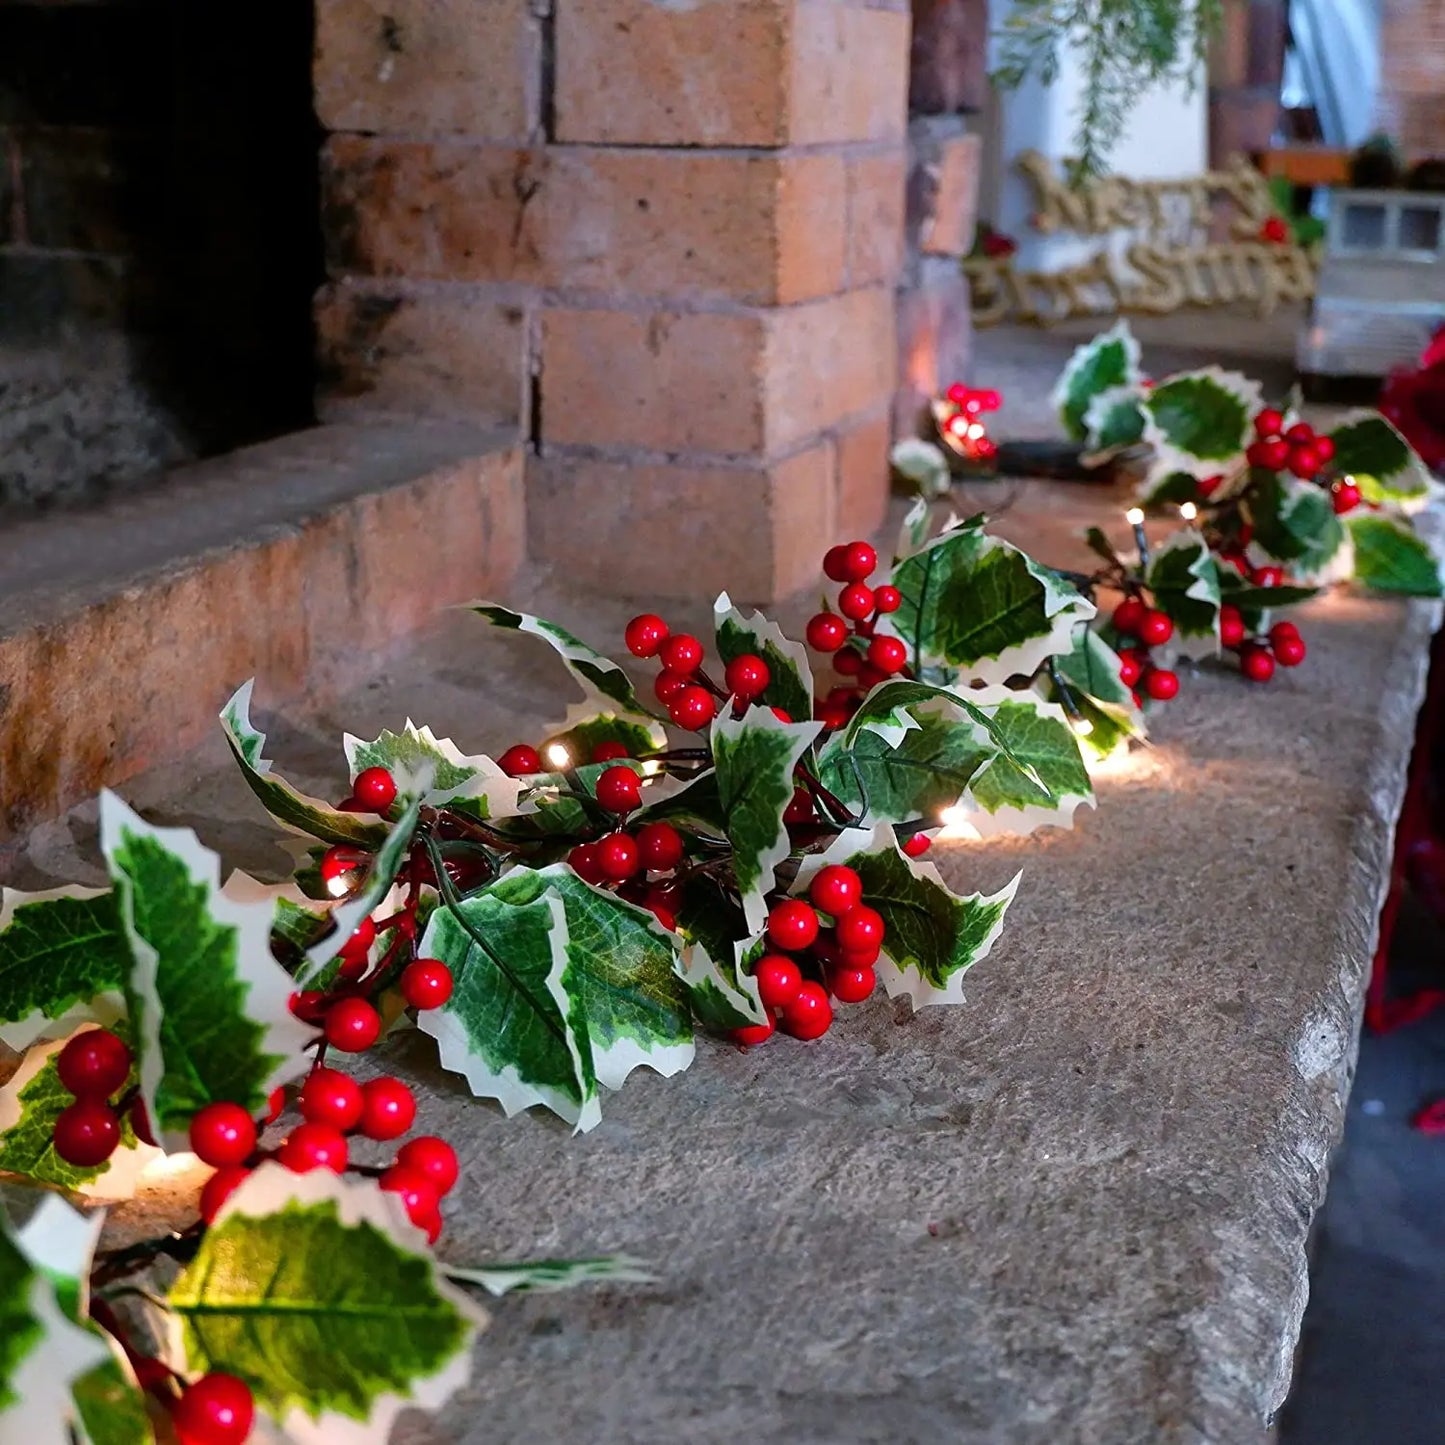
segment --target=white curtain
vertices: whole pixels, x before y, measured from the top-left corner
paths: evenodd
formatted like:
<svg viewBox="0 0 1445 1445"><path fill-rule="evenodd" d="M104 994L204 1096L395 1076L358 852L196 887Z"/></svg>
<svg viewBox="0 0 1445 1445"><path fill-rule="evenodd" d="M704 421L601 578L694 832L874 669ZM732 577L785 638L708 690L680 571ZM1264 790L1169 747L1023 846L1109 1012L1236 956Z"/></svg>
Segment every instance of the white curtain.
<svg viewBox="0 0 1445 1445"><path fill-rule="evenodd" d="M1286 104L1307 97L1317 108L1325 143L1354 149L1374 132L1380 55L1381 0L1291 0L1289 14L1295 48L1287 65L1284 86Z"/></svg>

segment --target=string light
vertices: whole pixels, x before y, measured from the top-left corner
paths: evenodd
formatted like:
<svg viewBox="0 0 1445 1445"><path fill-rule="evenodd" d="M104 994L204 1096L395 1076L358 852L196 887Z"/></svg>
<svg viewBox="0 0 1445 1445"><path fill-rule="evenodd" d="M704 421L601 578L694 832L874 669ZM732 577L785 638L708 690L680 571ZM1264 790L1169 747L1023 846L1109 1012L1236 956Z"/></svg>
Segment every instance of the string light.
<svg viewBox="0 0 1445 1445"><path fill-rule="evenodd" d="M1192 502L1183 502L1179 508L1179 513L1182 519L1187 522L1191 522L1195 520L1198 514L1198 507Z"/></svg>
<svg viewBox="0 0 1445 1445"><path fill-rule="evenodd" d="M1133 528L1142 525L1145 515L1142 509L1136 507L1129 509L1126 513L1126 520Z"/></svg>
<svg viewBox="0 0 1445 1445"><path fill-rule="evenodd" d="M333 876L325 880L325 885L328 895L335 899L343 899L356 892L361 882L363 869L357 868Z"/></svg>
<svg viewBox="0 0 1445 1445"><path fill-rule="evenodd" d="M1147 539L1144 529L1144 511L1137 507L1129 509L1126 513L1126 520L1133 529L1135 543L1141 565L1147 569L1149 562L1149 552Z"/></svg>
<svg viewBox="0 0 1445 1445"><path fill-rule="evenodd" d="M954 805L941 810L939 817L942 830L938 837L946 839L958 839L979 840L982 836L969 818L969 810L961 805Z"/></svg>
<svg viewBox="0 0 1445 1445"><path fill-rule="evenodd" d="M570 764L572 760L570 752L564 744L555 741L545 746L546 760L555 771L565 770Z"/></svg>
<svg viewBox="0 0 1445 1445"><path fill-rule="evenodd" d="M1088 737L1094 732L1093 724L1089 719L1082 717L1072 717L1070 721L1070 726L1074 734L1079 737Z"/></svg>

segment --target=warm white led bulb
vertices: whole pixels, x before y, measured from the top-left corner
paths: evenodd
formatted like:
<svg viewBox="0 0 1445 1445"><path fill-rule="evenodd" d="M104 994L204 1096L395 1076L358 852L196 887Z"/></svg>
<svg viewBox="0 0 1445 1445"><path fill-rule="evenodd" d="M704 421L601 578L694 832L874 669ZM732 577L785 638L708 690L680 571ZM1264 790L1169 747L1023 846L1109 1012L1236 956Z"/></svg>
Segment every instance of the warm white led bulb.
<svg viewBox="0 0 1445 1445"><path fill-rule="evenodd" d="M569 766L571 762L571 754L565 745L559 742L553 742L546 746L546 759L549 765L556 770L560 770Z"/></svg>
<svg viewBox="0 0 1445 1445"><path fill-rule="evenodd" d="M1093 731L1093 723L1086 718L1078 717L1071 720L1071 727L1074 734L1079 737L1088 737Z"/></svg>
<svg viewBox="0 0 1445 1445"><path fill-rule="evenodd" d="M1126 521L1132 526L1137 526L1143 523L1145 515L1142 509L1136 507L1129 509L1126 513Z"/></svg>
<svg viewBox="0 0 1445 1445"><path fill-rule="evenodd" d="M1191 502L1186 502L1181 504L1179 510L1181 518L1186 521L1191 521L1195 520L1198 514L1198 510L1195 504Z"/></svg>

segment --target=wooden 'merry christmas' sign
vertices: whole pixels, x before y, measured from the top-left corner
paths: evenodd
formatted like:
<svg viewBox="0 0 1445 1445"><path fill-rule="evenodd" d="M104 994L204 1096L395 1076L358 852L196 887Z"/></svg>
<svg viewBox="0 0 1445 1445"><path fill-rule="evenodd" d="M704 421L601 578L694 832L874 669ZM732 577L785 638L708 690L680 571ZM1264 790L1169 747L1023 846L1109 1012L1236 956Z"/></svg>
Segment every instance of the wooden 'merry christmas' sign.
<svg viewBox="0 0 1445 1445"><path fill-rule="evenodd" d="M1183 178L1131 179L1114 175L1088 178L1072 186L1039 151L1026 151L1016 164L1037 195L1032 222L1041 233L1067 232L1101 238L1097 252L1085 262L1048 271L1017 269L1014 255L974 256L963 263L972 286L974 324L987 327L1009 318L1048 325L1071 317L1129 312L1164 314L1184 307L1253 302L1260 314L1269 314L1279 302L1309 299L1315 289L1316 263L1312 250L1293 243L1288 223L1279 215L1266 178L1241 158L1224 170ZM1201 240L1227 215L1229 239L1215 242Z"/></svg>

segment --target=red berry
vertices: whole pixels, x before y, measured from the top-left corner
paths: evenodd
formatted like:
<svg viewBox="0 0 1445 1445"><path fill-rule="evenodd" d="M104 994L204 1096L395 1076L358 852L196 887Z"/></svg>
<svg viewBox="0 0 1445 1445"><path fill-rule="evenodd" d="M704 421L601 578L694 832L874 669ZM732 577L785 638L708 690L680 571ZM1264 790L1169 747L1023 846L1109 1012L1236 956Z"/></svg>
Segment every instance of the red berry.
<svg viewBox="0 0 1445 1445"><path fill-rule="evenodd" d="M226 1200L250 1176L251 1170L238 1166L227 1166L216 1170L206 1182L201 1191L198 1208L200 1217L205 1224L210 1225Z"/></svg>
<svg viewBox="0 0 1445 1445"><path fill-rule="evenodd" d="M266 1115L264 1121L267 1126L276 1121L284 1110L286 1103L286 1092L284 1086L278 1086L269 1095Z"/></svg>
<svg viewBox="0 0 1445 1445"><path fill-rule="evenodd" d="M1306 655L1306 645L1301 637L1295 636L1284 636L1277 638L1272 637L1274 657L1279 665L1285 667L1294 667L1302 663Z"/></svg>
<svg viewBox="0 0 1445 1445"><path fill-rule="evenodd" d="M773 1020L770 1015L763 1023L745 1026L732 1031L730 1036L735 1043L742 1047L752 1047L762 1044L773 1035L775 1028Z"/></svg>
<svg viewBox="0 0 1445 1445"><path fill-rule="evenodd" d="M846 545L844 563L846 580L853 582L864 582L876 569L878 560L876 550L865 541L854 541Z"/></svg>
<svg viewBox="0 0 1445 1445"><path fill-rule="evenodd" d="M670 716L675 725L687 731L699 731L711 723L716 714L716 705L713 696L701 686L688 685L674 697L669 705Z"/></svg>
<svg viewBox="0 0 1445 1445"><path fill-rule="evenodd" d="M244 1381L233 1375L213 1371L184 1389L172 1409L172 1420L182 1445L241 1445L250 1433L254 1418L254 1403L251 1390Z"/></svg>
<svg viewBox="0 0 1445 1445"><path fill-rule="evenodd" d="M78 1098L105 1099L120 1089L129 1077L132 1056L129 1047L115 1033L105 1029L89 1029L72 1037L60 1051L57 1060L57 1073L62 1085Z"/></svg>
<svg viewBox="0 0 1445 1445"><path fill-rule="evenodd" d="M859 582L853 582L843 588L839 595L838 602L839 611L846 617L854 621L864 620L872 614L875 604L874 594L871 589Z"/></svg>
<svg viewBox="0 0 1445 1445"><path fill-rule="evenodd" d="M619 742L602 742L593 747L590 757L590 761L595 764L617 761L630 757L627 746Z"/></svg>
<svg viewBox="0 0 1445 1445"><path fill-rule="evenodd" d="M360 1122L363 1105L361 1086L348 1075L338 1070L322 1067L313 1070L302 1086L298 1098L298 1105L303 1119L310 1123L327 1126L343 1133L353 1130Z"/></svg>
<svg viewBox="0 0 1445 1445"><path fill-rule="evenodd" d="M1225 480L1224 474L1216 474L1209 477L1198 479L1196 490L1198 496L1203 499L1211 496Z"/></svg>
<svg viewBox="0 0 1445 1445"><path fill-rule="evenodd" d="M892 585L885 584L874 588L874 599L875 609L880 613L891 613L898 610L902 603L902 596L900 591Z"/></svg>
<svg viewBox="0 0 1445 1445"><path fill-rule="evenodd" d="M1273 565L1253 569L1251 580L1256 586L1264 588L1272 588L1281 585L1283 578L1283 570Z"/></svg>
<svg viewBox="0 0 1445 1445"><path fill-rule="evenodd" d="M497 760L498 764L507 775L514 777L531 776L543 772L543 765L540 755L536 749L526 744L517 744L507 749Z"/></svg>
<svg viewBox="0 0 1445 1445"><path fill-rule="evenodd" d="M642 900L643 907L652 912L660 925L671 932L677 932L677 919L675 910L653 890L649 890Z"/></svg>
<svg viewBox="0 0 1445 1445"><path fill-rule="evenodd" d="M244 1163L255 1150L257 1138L255 1124L249 1113L239 1104L222 1101L206 1105L192 1117L189 1128L190 1149L203 1162L215 1168Z"/></svg>
<svg viewBox="0 0 1445 1445"><path fill-rule="evenodd" d="M840 949L836 962L841 966L853 968L870 967L876 963L881 953L881 939L866 947L854 949Z"/></svg>
<svg viewBox="0 0 1445 1445"><path fill-rule="evenodd" d="M843 865L827 865L811 881L809 897L815 908L836 918L857 906L862 900L862 882L856 871Z"/></svg>
<svg viewBox="0 0 1445 1445"><path fill-rule="evenodd" d="M59 1113L54 1126L54 1149L61 1159L76 1167L89 1168L100 1164L110 1157L120 1142L120 1120L116 1112L101 1099L88 1098L79 1100Z"/></svg>
<svg viewBox="0 0 1445 1445"><path fill-rule="evenodd" d="M459 1167L456 1153L449 1144L435 1136L419 1136L410 1140L399 1149L396 1158L397 1164L419 1171L430 1180L439 1196L448 1193L455 1184L459 1175Z"/></svg>
<svg viewBox="0 0 1445 1445"><path fill-rule="evenodd" d="M844 648L836 652L833 659L833 667L835 672L844 677L856 677L861 671L864 664L862 654L852 648Z"/></svg>
<svg viewBox="0 0 1445 1445"><path fill-rule="evenodd" d="M1115 608L1112 619L1115 630L1122 635L1135 635L1149 610L1139 597L1128 596Z"/></svg>
<svg viewBox="0 0 1445 1445"><path fill-rule="evenodd" d="M1257 413L1254 419L1254 429L1256 436L1263 440L1279 436L1284 420L1283 414L1278 409L1266 408Z"/></svg>
<svg viewBox="0 0 1445 1445"><path fill-rule="evenodd" d="M325 1016L324 1030L328 1043L342 1052L360 1052L371 1047L380 1036L381 1020L377 1010L366 1000L359 998L344 998L331 1005Z"/></svg>
<svg viewBox="0 0 1445 1445"><path fill-rule="evenodd" d="M1281 620L1273 625L1270 630L1270 637L1272 641L1284 637L1300 637L1299 629L1294 622L1287 620Z"/></svg>
<svg viewBox="0 0 1445 1445"><path fill-rule="evenodd" d="M288 1000L288 1007L293 1015L307 1022L319 1022L324 1013L327 1002L327 995L319 990L302 990L292 992Z"/></svg>
<svg viewBox="0 0 1445 1445"><path fill-rule="evenodd" d="M690 677L664 670L657 677L654 682L654 694L659 702L668 705L686 688L690 685Z"/></svg>
<svg viewBox="0 0 1445 1445"><path fill-rule="evenodd" d="M597 843L596 866L606 880L622 881L635 875L642 867L640 851L635 840L626 832L616 832L606 836Z"/></svg>
<svg viewBox="0 0 1445 1445"><path fill-rule="evenodd" d="M693 675L701 664L704 654L703 647L697 638L688 634L678 634L668 638L659 648L659 658L665 670L689 677Z"/></svg>
<svg viewBox="0 0 1445 1445"><path fill-rule="evenodd" d="M1225 604L1220 608L1219 621L1220 640L1223 646L1230 648L1237 647L1243 640L1246 634L1246 628L1241 614L1238 609L1229 604Z"/></svg>
<svg viewBox="0 0 1445 1445"><path fill-rule="evenodd" d="M364 866L367 860L367 855L353 848L338 845L330 848L324 853L317 868L324 883L330 883L346 874Z"/></svg>
<svg viewBox="0 0 1445 1445"><path fill-rule="evenodd" d="M781 1024L784 1030L795 1038L806 1040L818 1038L827 1031L832 1022L832 1009L826 992L820 984L810 980L804 982L792 1002L783 1010Z"/></svg>
<svg viewBox="0 0 1445 1445"><path fill-rule="evenodd" d="M397 1163L380 1175L379 1185L382 1190L396 1194L402 1203L411 1222L419 1228L425 1229L430 1218L438 1210L439 1192L431 1179L421 1171Z"/></svg>
<svg viewBox="0 0 1445 1445"><path fill-rule="evenodd" d="M871 907L859 904L836 918L836 929L838 941L845 952L860 952L880 946L884 936L885 927L883 917Z"/></svg>
<svg viewBox="0 0 1445 1445"><path fill-rule="evenodd" d="M1288 468L1293 475L1303 480L1310 480L1318 474L1323 464L1318 452L1312 445L1297 446L1291 451L1288 461Z"/></svg>
<svg viewBox="0 0 1445 1445"><path fill-rule="evenodd" d="M785 1008L796 996L803 980L798 965L791 959L781 954L768 954L759 960L753 970L762 1004L769 1010Z"/></svg>
<svg viewBox="0 0 1445 1445"><path fill-rule="evenodd" d="M633 618L627 625L624 633L627 649L635 656L646 659L655 656L660 646L669 637L670 629L662 618L654 614L643 614Z"/></svg>
<svg viewBox="0 0 1445 1445"><path fill-rule="evenodd" d="M960 383L953 383L947 389L945 394L948 401L954 405L961 406L971 397L970 389Z"/></svg>
<svg viewBox="0 0 1445 1445"><path fill-rule="evenodd" d="M770 706L769 710L776 719L781 722L786 724L790 724L794 721L790 713L778 706Z"/></svg>
<svg viewBox="0 0 1445 1445"><path fill-rule="evenodd" d="M1134 649L1124 649L1119 653L1120 661L1119 675L1122 683L1127 687L1133 688L1143 674L1145 660L1142 654Z"/></svg>
<svg viewBox="0 0 1445 1445"><path fill-rule="evenodd" d="M1268 650L1261 645L1251 644L1242 649L1240 653L1240 668L1245 677L1255 682L1267 682L1273 677L1275 670L1275 660Z"/></svg>
<svg viewBox="0 0 1445 1445"><path fill-rule="evenodd" d="M889 676L902 672L907 663L907 647L899 638L883 635L873 637L869 645L868 654L868 663L878 671Z"/></svg>
<svg viewBox="0 0 1445 1445"><path fill-rule="evenodd" d="M851 580L848 571L848 548L844 545L838 545L829 549L825 554L822 565L825 575L830 579L839 583Z"/></svg>
<svg viewBox="0 0 1445 1445"><path fill-rule="evenodd" d="M870 691L881 683L888 680L888 675L869 662L865 662L858 675L858 685L866 691Z"/></svg>
<svg viewBox="0 0 1445 1445"><path fill-rule="evenodd" d="M1362 499L1359 487L1351 482L1338 482L1332 490L1332 508L1337 515L1342 515L1356 508Z"/></svg>
<svg viewBox="0 0 1445 1445"><path fill-rule="evenodd" d="M1334 459L1336 449L1333 440L1329 436L1317 435L1314 439L1312 444L1323 464L1327 464Z"/></svg>
<svg viewBox="0 0 1445 1445"><path fill-rule="evenodd" d="M1180 683L1176 673L1167 669L1154 668L1144 678L1144 689L1150 699L1162 702L1169 701L1178 695Z"/></svg>
<svg viewBox="0 0 1445 1445"><path fill-rule="evenodd" d="M802 787L795 789L794 795L784 811L783 820L786 825L796 825L811 822L816 818L815 807L811 796L806 789Z"/></svg>
<svg viewBox="0 0 1445 1445"><path fill-rule="evenodd" d="M1291 455L1291 445L1281 438L1274 438L1261 444L1259 454L1259 461L1250 463L1272 471L1281 471L1287 464Z"/></svg>
<svg viewBox="0 0 1445 1445"><path fill-rule="evenodd" d="M728 693L744 702L749 702L760 696L767 688L771 679L767 663L759 656L744 653L727 663L724 675L725 687Z"/></svg>
<svg viewBox="0 0 1445 1445"><path fill-rule="evenodd" d="M373 919L369 916L364 916L339 950L339 956L344 959L357 960L364 964L376 937L376 929Z"/></svg>
<svg viewBox="0 0 1445 1445"><path fill-rule="evenodd" d="M360 1130L368 1138L375 1140L389 1140L399 1137L410 1129L415 1119L416 1103L411 1090L394 1076L383 1076L369 1081L362 1086L363 1107Z"/></svg>
<svg viewBox="0 0 1445 1445"><path fill-rule="evenodd" d="M639 777L635 770L628 766L618 765L607 768L598 778L596 785L596 796L599 803L610 812L626 814L641 805L641 785Z"/></svg>
<svg viewBox="0 0 1445 1445"><path fill-rule="evenodd" d="M452 973L444 962L432 958L418 958L406 967L400 977L399 984L402 995L409 1006L421 1010L440 1008L450 999L454 986Z"/></svg>
<svg viewBox="0 0 1445 1445"><path fill-rule="evenodd" d="M597 843L586 843L575 846L569 853L567 861L576 873L587 883L597 885L605 881L606 875L601 868Z"/></svg>
<svg viewBox="0 0 1445 1445"><path fill-rule="evenodd" d="M827 731L839 731L847 726L851 718L851 713L847 707L839 704L822 704L817 711L817 721L821 722Z"/></svg>
<svg viewBox="0 0 1445 1445"><path fill-rule="evenodd" d="M809 646L822 653L835 653L847 639L849 629L844 619L834 613L824 612L815 615L807 624L806 637Z"/></svg>
<svg viewBox="0 0 1445 1445"><path fill-rule="evenodd" d="M1166 613L1156 609L1149 609L1145 614L1138 628L1138 635L1141 641L1150 647L1163 645L1172 638L1174 629L1172 621Z"/></svg>
<svg viewBox="0 0 1445 1445"><path fill-rule="evenodd" d="M860 1003L871 995L876 985L876 976L872 966L865 965L857 968L844 966L832 969L829 974L829 988L835 998L846 1004Z"/></svg>
<svg viewBox="0 0 1445 1445"><path fill-rule="evenodd" d="M378 813L383 813L391 807L397 796L397 787L391 772L381 767L370 767L360 772L352 784L352 796Z"/></svg>
<svg viewBox="0 0 1445 1445"><path fill-rule="evenodd" d="M678 830L667 822L656 822L641 826L636 835L636 841L643 868L657 872L670 871L678 866L684 855L684 842Z"/></svg>
<svg viewBox="0 0 1445 1445"><path fill-rule="evenodd" d="M780 948L789 951L800 951L812 945L818 935L819 923L813 907L802 899L789 899L776 904L769 913L767 931L769 939Z"/></svg>
<svg viewBox="0 0 1445 1445"><path fill-rule="evenodd" d="M1284 440L1296 446L1311 444L1315 439L1315 434L1311 426L1303 422L1297 422L1289 427L1283 434Z"/></svg>
<svg viewBox="0 0 1445 1445"><path fill-rule="evenodd" d="M907 857L918 858L930 850L932 840L926 833L915 833L902 844L902 850Z"/></svg>
<svg viewBox="0 0 1445 1445"><path fill-rule="evenodd" d="M306 1172L312 1168L325 1167L339 1174L345 1170L347 1163L347 1151L346 1140L339 1131L329 1126L305 1122L295 1127L277 1151L276 1160L294 1172Z"/></svg>
<svg viewBox="0 0 1445 1445"><path fill-rule="evenodd" d="M137 1096L129 1109L128 1117L130 1125L139 1140L153 1147L159 1147L159 1141L154 1132L144 1100Z"/></svg>

